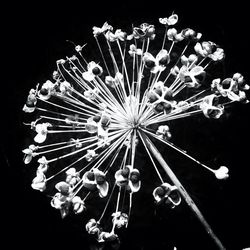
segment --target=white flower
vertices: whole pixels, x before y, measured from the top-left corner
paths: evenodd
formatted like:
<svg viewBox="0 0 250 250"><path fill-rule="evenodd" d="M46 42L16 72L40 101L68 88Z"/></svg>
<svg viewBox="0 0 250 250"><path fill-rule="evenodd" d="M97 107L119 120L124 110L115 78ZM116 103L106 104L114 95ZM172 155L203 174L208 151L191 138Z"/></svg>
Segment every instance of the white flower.
<svg viewBox="0 0 250 250"><path fill-rule="evenodd" d="M70 93L71 88L71 84L69 82L65 81L61 82L60 83L60 87L59 85L60 92L64 95Z"/></svg>
<svg viewBox="0 0 250 250"><path fill-rule="evenodd" d="M45 156L42 156L42 157L38 159L39 167L38 166L37 171L41 171L42 173L46 173L48 169L49 165L48 167L48 162Z"/></svg>
<svg viewBox="0 0 250 250"><path fill-rule="evenodd" d="M220 168L214 171L215 175L217 179L227 179L229 176L228 171L229 173L229 169L227 167L223 166L220 167Z"/></svg>
<svg viewBox="0 0 250 250"><path fill-rule="evenodd" d="M102 27L98 27L94 26L93 29L93 35L96 37L101 34L103 34L108 31L112 31L113 29L113 27L106 22L105 22Z"/></svg>
<svg viewBox="0 0 250 250"><path fill-rule="evenodd" d="M139 55L141 56L142 54L142 50L138 48L133 44L131 44L129 48L130 48L128 52L130 55L130 56Z"/></svg>
<svg viewBox="0 0 250 250"><path fill-rule="evenodd" d="M91 134L96 133L98 130L98 123L95 121L94 121L93 117L92 117L88 118L88 119L85 127L88 133L89 132Z"/></svg>
<svg viewBox="0 0 250 250"><path fill-rule="evenodd" d="M183 34L180 32L179 34L175 28L170 28L169 30L168 28L167 35L168 39L171 41L175 42L179 42L183 40L184 38Z"/></svg>
<svg viewBox="0 0 250 250"><path fill-rule="evenodd" d="M207 118L213 118L217 119L222 115L224 111L224 107L218 105L218 99L216 95L212 94L211 95L204 97L202 103L200 104L200 108L204 114Z"/></svg>
<svg viewBox="0 0 250 250"><path fill-rule="evenodd" d="M114 88L121 84L124 85L124 81L123 76L120 72L118 72L116 73L114 78L110 76L106 76L105 78L105 82L109 87Z"/></svg>
<svg viewBox="0 0 250 250"><path fill-rule="evenodd" d="M205 72L202 66L195 66L190 70L188 66L183 65L180 69L179 75L180 79L184 82L187 87L194 88L198 88L205 78L206 73Z"/></svg>
<svg viewBox="0 0 250 250"><path fill-rule="evenodd" d="M94 234L99 235L101 232L99 224L94 218L93 218L89 220L85 227L87 232L90 234Z"/></svg>
<svg viewBox="0 0 250 250"><path fill-rule="evenodd" d="M170 57L168 51L164 49L161 49L158 54L157 54L155 58L151 53L147 52L146 51L143 55L143 61L145 62L145 66L151 69L150 70L150 71L155 74L162 71L166 68L166 64L168 64L170 60Z"/></svg>
<svg viewBox="0 0 250 250"><path fill-rule="evenodd" d="M128 222L128 215L125 213L123 213L119 211L118 211L112 214L113 219L112 220L112 221L114 225L118 228L120 228L126 226L127 226Z"/></svg>
<svg viewBox="0 0 250 250"><path fill-rule="evenodd" d="M36 151L39 147L32 144L29 147L21 151L25 154L24 159L24 163L26 164L30 163L33 157L36 156L36 153L33 152Z"/></svg>
<svg viewBox="0 0 250 250"><path fill-rule="evenodd" d="M66 182L64 181L60 181L62 182L58 182L55 186L55 187L62 195L66 196L70 195L72 191L72 187Z"/></svg>
<svg viewBox="0 0 250 250"><path fill-rule="evenodd" d="M72 200L71 200L73 207L73 211L77 214L81 213L82 212L86 209L85 205L81 198L78 196L74 196Z"/></svg>
<svg viewBox="0 0 250 250"><path fill-rule="evenodd" d="M50 80L47 80L42 86L39 92L38 91L38 96L43 100L48 100L51 96L53 92L55 86L54 82L53 84Z"/></svg>
<svg viewBox="0 0 250 250"><path fill-rule="evenodd" d="M160 23L165 25L168 26L176 24L178 21L178 15L176 14L172 14L169 18L165 17L166 18L159 18L159 21Z"/></svg>
<svg viewBox="0 0 250 250"><path fill-rule="evenodd" d="M32 181L31 187L36 190L38 190L42 192L43 191L46 189L46 177L43 172L37 172L37 175L36 176Z"/></svg>
<svg viewBox="0 0 250 250"><path fill-rule="evenodd" d="M88 63L87 67L87 71L85 72L83 72L82 76L84 80L88 81L92 81L94 80L96 76L100 76L103 72L103 71L102 67L93 61L89 62L91 63Z"/></svg>
<svg viewBox="0 0 250 250"><path fill-rule="evenodd" d="M69 185L73 186L78 182L80 181L80 177L79 172L77 172L75 168L69 168L66 172L66 181Z"/></svg>
<svg viewBox="0 0 250 250"><path fill-rule="evenodd" d="M220 61L224 59L225 55L224 50L221 48L217 48L216 51L209 55L207 56L210 58L214 61Z"/></svg>
<svg viewBox="0 0 250 250"><path fill-rule="evenodd" d="M169 126L165 125L160 125L162 126L159 126L156 132L156 134L157 134L163 139L167 140L171 138L171 134L169 130Z"/></svg>
<svg viewBox="0 0 250 250"><path fill-rule="evenodd" d="M138 169L132 169L132 166L130 165L126 165L124 168L117 171L116 170L115 176L116 184L121 187L125 187L128 191L133 192L138 192L141 186L140 175L140 173Z"/></svg>
<svg viewBox="0 0 250 250"><path fill-rule="evenodd" d="M93 171L89 171L85 172L82 178L83 184L88 189L93 191L93 190L97 189L100 197L103 198L107 196L109 188L109 184L106 180L106 175L101 171L95 168Z"/></svg>
<svg viewBox="0 0 250 250"><path fill-rule="evenodd" d="M181 198L178 190L176 186L173 186L167 183L164 183L159 186L160 187L155 188L153 192L153 196L157 203L157 204L164 203L172 208L174 208L180 204L181 200Z"/></svg>
<svg viewBox="0 0 250 250"><path fill-rule="evenodd" d="M44 123L38 124L35 125L35 129L37 133L38 134L34 137L34 141L38 143L42 143L46 140L48 131L48 127L52 127L53 126L49 123L48 122Z"/></svg>
<svg viewBox="0 0 250 250"><path fill-rule="evenodd" d="M99 89L97 88L93 88L95 89L92 89L84 91L84 95L86 98L91 100L94 101L99 93Z"/></svg>

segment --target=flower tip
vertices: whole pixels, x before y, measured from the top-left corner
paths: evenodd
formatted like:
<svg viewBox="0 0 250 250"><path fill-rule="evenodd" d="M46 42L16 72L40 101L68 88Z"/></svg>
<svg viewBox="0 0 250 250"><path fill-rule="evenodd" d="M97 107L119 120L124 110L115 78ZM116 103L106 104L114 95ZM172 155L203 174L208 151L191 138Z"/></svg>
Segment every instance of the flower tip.
<svg viewBox="0 0 250 250"><path fill-rule="evenodd" d="M216 172L214 172L217 179L227 179L229 176L228 171L229 173L229 169L225 166L222 166L218 169L214 171Z"/></svg>

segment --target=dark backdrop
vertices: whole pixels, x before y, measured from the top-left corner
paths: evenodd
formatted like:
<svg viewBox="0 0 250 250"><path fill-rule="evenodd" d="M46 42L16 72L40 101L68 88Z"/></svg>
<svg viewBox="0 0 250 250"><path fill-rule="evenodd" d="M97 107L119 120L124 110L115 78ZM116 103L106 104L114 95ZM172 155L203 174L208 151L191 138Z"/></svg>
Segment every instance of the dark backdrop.
<svg viewBox="0 0 250 250"><path fill-rule="evenodd" d="M46 78L54 69L56 60L72 54L72 47L65 41L68 39L83 44L91 34L93 25L101 26L106 20L115 27L128 26L132 23L139 24L143 22L157 22L159 17L169 16L173 10L179 15L182 26L190 27L200 31L208 39L221 45L227 54L223 69L226 76L239 71L249 80L249 34L247 5L238 1L219 5L218 2L205 1L196 3L187 0L185 4L180 2L156 1L141 2L135 1L117 1L113 3L96 1L75 3L69 1L55 5L36 2L24 4L10 3L3 8L1 39L3 43L1 52L2 60L1 102L2 114L1 166L2 172L1 205L4 210L2 214L2 234L7 243L2 249L10 249L14 243L17 249L35 249L39 248L50 249L90 249L88 240L84 231L84 226L77 217L61 219L59 213L50 206L48 198L41 193L31 189L28 172L22 161L26 135L22 124L23 120L22 108L29 90L38 82ZM188 126L194 121L187 121L185 143L181 146L190 148L190 152L196 152L202 159L213 153L230 168L230 178L225 182L216 183L211 177L199 179L199 173L195 167L190 169L191 174L184 181L193 187L192 192L196 195L198 204L214 230L228 249L239 250L250 245L249 230L249 161L249 114L250 109L249 105L236 105L231 109L232 113L223 122L211 121L202 122L192 131ZM175 213L166 216L162 213L158 219L154 217L154 211L149 209L150 205L144 201L148 199L142 195L138 200L138 208L134 208L134 216L127 232L123 237L122 249L173 249L173 243L178 249L216 249L200 225L184 206Z"/></svg>

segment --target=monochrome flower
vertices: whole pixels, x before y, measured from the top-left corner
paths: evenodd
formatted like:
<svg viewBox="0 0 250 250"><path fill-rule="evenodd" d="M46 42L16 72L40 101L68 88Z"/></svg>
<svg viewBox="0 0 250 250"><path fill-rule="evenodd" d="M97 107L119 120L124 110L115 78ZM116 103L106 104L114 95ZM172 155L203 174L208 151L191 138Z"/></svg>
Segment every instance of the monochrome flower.
<svg viewBox="0 0 250 250"><path fill-rule="evenodd" d="M109 188L109 184L106 180L106 178L105 174L101 171L97 169L93 169L93 171L86 171L82 178L83 184L83 186L90 190L98 190L99 196L102 198L107 196Z"/></svg>
<svg viewBox="0 0 250 250"><path fill-rule="evenodd" d="M181 199L180 195L176 186L171 186L171 185L167 183L163 183L162 185L154 189L153 194L155 200L158 204L163 203L169 206L171 207L169 208L174 208L180 204L181 200Z"/></svg>
<svg viewBox="0 0 250 250"><path fill-rule="evenodd" d="M221 247L222 244L213 232L192 198L166 161L169 154L165 154L164 147L168 147L211 174L219 181L229 178L229 167L210 167L196 159L185 150L176 145L178 134L175 129L179 124L176 120L199 117L197 123L204 119L219 119L234 102L248 103L247 92L250 88L242 74L238 72L225 77L214 69L225 57L224 50L212 41L202 41L202 34L190 28L172 27L179 21L178 14L172 13L169 17L159 18L158 25L164 30L158 32L158 26L144 22L128 31L124 31L119 28L115 29L106 22L101 27L93 26L93 38L97 46L91 53L87 53L87 46L74 45L74 55L56 61L56 68L48 79L29 91L23 110L28 116L37 117L32 121L23 123L30 127L34 135L34 143L22 150L24 157L24 164L38 163L31 186L35 190L43 191L51 200L51 206L60 211L62 219L71 213L79 214L91 210L91 216L85 227L86 231L102 244L107 241L118 242L121 228L127 228L130 220L133 215L134 201L147 187L147 183L157 183L151 190L156 206L173 209L183 200L198 219L217 245ZM171 164L179 164L174 159ZM156 176L151 171L155 172L158 179L152 179ZM190 168L184 168L184 172Z"/></svg>
<svg viewBox="0 0 250 250"><path fill-rule="evenodd" d="M167 64L169 63L170 59L168 51L163 49L164 50L159 51L155 58L151 53L147 52L143 54L143 61L145 62L145 66L149 68L150 68L151 73L153 73L155 74L159 72L164 70Z"/></svg>
<svg viewBox="0 0 250 250"><path fill-rule="evenodd" d="M46 188L46 177L43 172L38 171L35 178L32 180L32 184L31 185L33 189L41 191L41 192L45 190Z"/></svg>
<svg viewBox="0 0 250 250"><path fill-rule="evenodd" d="M49 127L53 126L49 123L48 122L44 123L40 123L35 125L35 130L37 133L38 134L34 137L34 141L38 143L42 143L46 140L48 131L48 127Z"/></svg>
<svg viewBox="0 0 250 250"><path fill-rule="evenodd" d="M35 157L35 152L33 151L35 151L39 148L33 144L32 143L29 147L21 151L25 154L24 159L24 163L26 164L30 163L33 157L34 155Z"/></svg>
<svg viewBox="0 0 250 250"><path fill-rule="evenodd" d="M163 18L159 18L159 22L162 24L167 25L165 26L175 25L178 21L178 15L176 14L172 14L171 16L167 18L168 17Z"/></svg>
<svg viewBox="0 0 250 250"><path fill-rule="evenodd" d="M125 187L128 191L133 192L138 192L141 186L140 175L140 173L138 169L132 169L132 167L131 165L127 165L122 169L118 170L115 174L116 184L121 187Z"/></svg>

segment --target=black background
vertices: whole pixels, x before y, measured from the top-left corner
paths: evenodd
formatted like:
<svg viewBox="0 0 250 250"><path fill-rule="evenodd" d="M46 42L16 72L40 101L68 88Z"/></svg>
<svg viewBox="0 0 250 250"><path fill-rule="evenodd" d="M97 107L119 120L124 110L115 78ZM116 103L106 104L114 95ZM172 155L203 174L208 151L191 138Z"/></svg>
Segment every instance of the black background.
<svg viewBox="0 0 250 250"><path fill-rule="evenodd" d="M169 16L173 11L179 15L182 26L194 28L204 34L204 38L220 44L226 52L226 60L222 66L226 77L235 72L241 72L249 82L249 34L247 5L239 2L221 4L217 2L205 1L197 3L188 1L184 3L163 1L133 2L120 1L100 3L96 1L76 3L69 1L52 5L39 2L17 4L13 2L3 8L1 39L3 43L1 52L2 64L1 99L2 117L1 162L2 194L1 205L4 210L2 214L2 235L7 244L3 249L10 249L15 245L15 249L66 249L70 248L89 249L89 243L80 217L61 219L59 213L50 206L48 198L41 193L31 189L29 172L22 162L23 155L21 151L25 146L26 130L24 129L22 108L29 90L53 72L56 60L72 54L74 49L66 40L71 40L78 44L86 42L92 34L92 25L101 26L106 20L115 27L129 27L131 23L138 25L143 22L158 22L158 17ZM176 136L182 147L186 148L200 159L207 160L215 155L214 163L224 163L230 168L230 179L220 182L193 167L187 167L188 176L181 170L176 170L183 177L184 185L189 187L198 205L217 235L228 249L239 250L250 246L249 227L249 153L249 115L250 109L249 105L236 105L230 111L230 115L220 121L201 120L198 125L192 119L186 123L186 130L182 126ZM122 249L173 249L174 244L178 249L216 249L202 227L183 204L176 212L165 215L161 212L158 220L154 215L154 211L150 199L139 193L129 229L122 239ZM171 156L170 161L185 165L183 158L176 160ZM146 192L151 198L151 190ZM182 136L186 139L181 142Z"/></svg>

